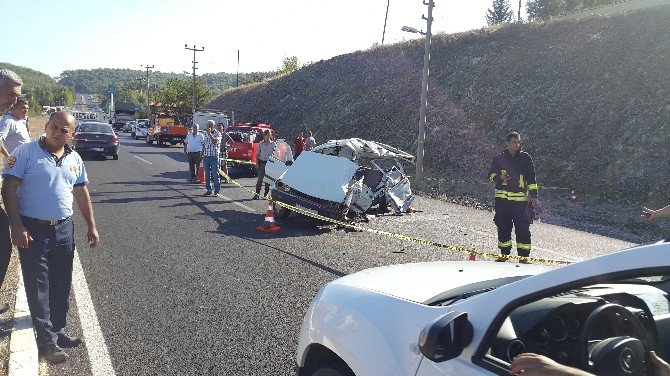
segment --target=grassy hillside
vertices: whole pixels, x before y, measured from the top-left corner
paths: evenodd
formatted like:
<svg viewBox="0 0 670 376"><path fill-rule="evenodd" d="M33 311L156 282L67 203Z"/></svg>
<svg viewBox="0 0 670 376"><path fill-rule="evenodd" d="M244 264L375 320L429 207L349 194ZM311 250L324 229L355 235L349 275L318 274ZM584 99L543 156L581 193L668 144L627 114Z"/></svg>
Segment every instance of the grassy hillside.
<svg viewBox="0 0 670 376"><path fill-rule="evenodd" d="M478 195L488 198L485 175L491 156L502 148L504 135L510 130L522 131L524 148L533 155L541 185L576 190L581 196L597 201L610 201L633 205L648 204L655 207L670 200L670 162L666 146L670 141L670 24L670 6L664 5L627 13L517 25L435 37L432 50L426 152L426 162L429 174L437 178L475 182L470 188ZM291 138L299 130L315 130L318 142L336 138L359 137L382 141L415 152L423 50L422 41L412 41L340 56L305 67L289 75L254 86L225 92L207 106L234 110L238 120L270 122L284 137Z"/></svg>

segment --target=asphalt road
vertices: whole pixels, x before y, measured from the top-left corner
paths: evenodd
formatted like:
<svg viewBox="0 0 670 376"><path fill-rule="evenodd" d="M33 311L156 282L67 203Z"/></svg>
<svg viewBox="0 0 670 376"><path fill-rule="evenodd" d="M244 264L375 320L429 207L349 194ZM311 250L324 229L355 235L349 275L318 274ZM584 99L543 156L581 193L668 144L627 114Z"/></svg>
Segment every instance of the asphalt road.
<svg viewBox="0 0 670 376"><path fill-rule="evenodd" d="M99 325L115 375L289 375L293 373L295 347L302 317L311 299L323 284L336 278L365 268L398 263L437 260L463 260L466 255L367 233L346 231L295 216L278 234L261 234L254 229L263 221L267 203L252 199L246 191L232 185L224 185L219 198L203 197L204 186L187 183L187 163L181 147L159 148L121 133L122 145L119 161L85 158L95 213L102 241L98 248L91 250L86 246L83 222L77 213L78 253ZM415 206L424 212L402 217L390 216L379 217L364 225L461 246L473 245L479 250L495 252L495 231L491 213L419 197ZM630 243L540 223L532 226L535 257L578 260L629 247ZM72 359L58 367L42 365L41 375L92 375L103 360L84 347L68 351ZM82 334L82 323L90 323L90 317L79 317L82 303L75 300L73 294L70 316L69 333ZM247 186L253 186L255 179L246 177L239 180Z"/></svg>

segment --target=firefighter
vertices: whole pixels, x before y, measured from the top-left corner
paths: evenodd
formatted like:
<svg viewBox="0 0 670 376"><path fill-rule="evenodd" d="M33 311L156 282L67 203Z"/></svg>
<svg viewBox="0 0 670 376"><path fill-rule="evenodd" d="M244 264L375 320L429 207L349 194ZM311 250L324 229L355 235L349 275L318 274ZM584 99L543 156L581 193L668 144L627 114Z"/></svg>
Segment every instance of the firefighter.
<svg viewBox="0 0 670 376"><path fill-rule="evenodd" d="M532 157L527 153L521 150L521 138L519 132L510 132L506 137L506 149L494 157L489 172L489 178L495 185L495 214L494 219L498 232L498 245L501 255L496 261L503 262L507 260L506 256L510 255L512 246L511 232L514 226L517 245L517 254L522 257L529 257L532 245L531 240L529 210L529 198L534 206L539 206L538 191ZM523 258L520 262L527 263Z"/></svg>

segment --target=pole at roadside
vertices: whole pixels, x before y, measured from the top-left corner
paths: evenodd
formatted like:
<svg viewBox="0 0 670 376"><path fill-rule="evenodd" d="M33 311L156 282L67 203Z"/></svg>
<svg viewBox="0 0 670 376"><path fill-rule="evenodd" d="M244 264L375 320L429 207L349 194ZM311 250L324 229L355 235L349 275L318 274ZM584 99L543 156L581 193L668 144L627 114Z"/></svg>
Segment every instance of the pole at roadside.
<svg viewBox="0 0 670 376"><path fill-rule="evenodd" d="M143 66L146 70L147 93L147 113L151 115L150 102L150 80L149 71L150 69L154 69L154 65L149 66L147 66L149 65Z"/></svg>
<svg viewBox="0 0 670 376"><path fill-rule="evenodd" d="M196 104L196 63L197 65L196 56L196 52L200 52L204 51L204 46L200 49L198 49L194 44L193 48L189 48L187 44L185 44L185 49L193 51L193 62L192 60L193 65L192 70L193 68L193 94L192 113L195 114Z"/></svg>
<svg viewBox="0 0 670 376"><path fill-rule="evenodd" d="M420 183L423 179L423 163L424 151L425 133L426 121L427 103L428 83L430 59L431 39L431 30L433 18L432 13L434 2L433 0L428 0L428 2L423 3L428 6L428 17L423 16L421 17L427 21L427 27L425 35L425 44L424 61L422 83L419 129L417 151L416 170L415 179Z"/></svg>

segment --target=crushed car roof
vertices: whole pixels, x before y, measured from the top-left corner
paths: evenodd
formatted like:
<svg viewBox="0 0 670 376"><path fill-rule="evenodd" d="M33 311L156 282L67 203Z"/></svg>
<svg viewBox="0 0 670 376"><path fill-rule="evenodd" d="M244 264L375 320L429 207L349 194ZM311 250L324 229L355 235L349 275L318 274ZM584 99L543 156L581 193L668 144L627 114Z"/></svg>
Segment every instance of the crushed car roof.
<svg viewBox="0 0 670 376"><path fill-rule="evenodd" d="M408 153L388 145L373 141L365 140L358 138L349 138L351 139L334 140L330 140L314 148L312 151L317 153L336 156L346 158L353 161L360 159L398 159L413 163L415 162L415 157Z"/></svg>

